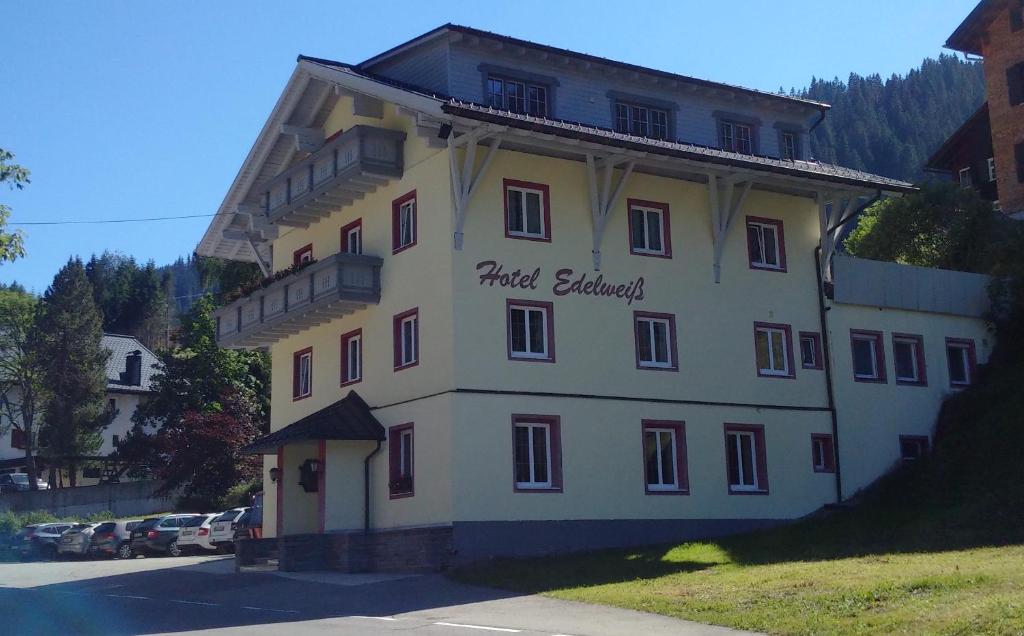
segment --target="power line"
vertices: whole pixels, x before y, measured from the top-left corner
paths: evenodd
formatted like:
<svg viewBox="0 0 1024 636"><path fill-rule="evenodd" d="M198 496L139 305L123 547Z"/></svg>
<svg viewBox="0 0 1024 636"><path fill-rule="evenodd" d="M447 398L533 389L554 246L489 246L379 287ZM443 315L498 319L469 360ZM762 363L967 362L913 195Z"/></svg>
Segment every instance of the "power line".
<svg viewBox="0 0 1024 636"><path fill-rule="evenodd" d="M210 214L204 214L137 218L113 219L74 220L44 221L9 222L8 225L13 226L45 226L64 225L97 224L128 223L200 218L209 218L224 215L230 215L233 213L214 213Z"/></svg>

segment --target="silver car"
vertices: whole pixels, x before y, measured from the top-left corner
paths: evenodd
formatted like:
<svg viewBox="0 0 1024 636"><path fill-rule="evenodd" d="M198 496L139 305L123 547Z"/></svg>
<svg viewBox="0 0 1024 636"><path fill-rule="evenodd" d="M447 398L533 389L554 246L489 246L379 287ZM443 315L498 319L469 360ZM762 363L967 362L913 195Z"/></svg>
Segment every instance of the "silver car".
<svg viewBox="0 0 1024 636"><path fill-rule="evenodd" d="M59 555L68 555L83 556L88 554L94 533L100 523L84 524L73 524L69 529L62 533L60 539L57 543L57 551Z"/></svg>

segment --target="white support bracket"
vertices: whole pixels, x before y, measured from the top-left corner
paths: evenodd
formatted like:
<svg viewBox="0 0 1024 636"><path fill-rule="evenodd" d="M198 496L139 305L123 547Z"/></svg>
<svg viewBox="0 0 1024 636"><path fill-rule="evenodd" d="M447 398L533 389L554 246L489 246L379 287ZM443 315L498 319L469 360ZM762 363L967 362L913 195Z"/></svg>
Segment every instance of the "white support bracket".
<svg viewBox="0 0 1024 636"><path fill-rule="evenodd" d="M311 153L320 148L323 144L325 139L323 131L319 129L283 124L281 127L281 134L294 136L295 140L295 148L297 152Z"/></svg>
<svg viewBox="0 0 1024 636"><path fill-rule="evenodd" d="M860 198L873 196L874 192L828 191L818 191L815 196L817 201L819 218L821 255L819 264L823 281L831 282L831 260L837 250L839 241L845 225L860 209Z"/></svg>
<svg viewBox="0 0 1024 636"><path fill-rule="evenodd" d="M747 175L736 174L723 177L710 172L707 176L708 183L709 204L713 243L713 273L715 283L720 283L721 273L721 262L727 236L753 184L753 180Z"/></svg>
<svg viewBox="0 0 1024 636"><path fill-rule="evenodd" d="M454 217L454 249L461 250L463 245L463 228L470 201L498 151L502 141L500 134L507 129L503 126L483 126L456 138L453 132L449 133L448 141ZM476 153L479 143L489 137L491 139L486 156L480 166L476 167ZM456 150L460 146L465 146L463 163L460 169Z"/></svg>
<svg viewBox="0 0 1024 636"><path fill-rule="evenodd" d="M636 157L632 155L617 155L596 159L592 153L585 156L591 206L592 234L592 252L594 269L599 271L601 266L601 249L604 233L613 210L622 191L633 171ZM614 173L617 166L625 163L622 173L613 187Z"/></svg>

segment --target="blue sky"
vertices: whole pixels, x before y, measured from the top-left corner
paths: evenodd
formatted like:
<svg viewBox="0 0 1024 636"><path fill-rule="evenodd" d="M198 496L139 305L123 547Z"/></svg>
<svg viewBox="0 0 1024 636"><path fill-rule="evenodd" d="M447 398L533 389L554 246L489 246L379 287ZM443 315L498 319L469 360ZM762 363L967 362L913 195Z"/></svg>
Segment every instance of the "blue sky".
<svg viewBox="0 0 1024 636"><path fill-rule="evenodd" d="M0 5L0 31L4 60L0 83L0 144L32 171L32 183L22 192L0 191L0 200L14 207L13 221L130 218L214 213L301 53L355 63L448 21L571 49L684 74L767 90L805 86L812 76L845 78L850 73L903 73L941 51L941 44L974 5L974 0L921 0L834 2L799 0L708 2L650 0L624 3L550 0L411 2L47 2L8 0ZM27 258L0 266L0 282L17 281L41 293L68 256L114 251L163 264L193 251L208 222L208 218L130 224L27 227Z"/></svg>

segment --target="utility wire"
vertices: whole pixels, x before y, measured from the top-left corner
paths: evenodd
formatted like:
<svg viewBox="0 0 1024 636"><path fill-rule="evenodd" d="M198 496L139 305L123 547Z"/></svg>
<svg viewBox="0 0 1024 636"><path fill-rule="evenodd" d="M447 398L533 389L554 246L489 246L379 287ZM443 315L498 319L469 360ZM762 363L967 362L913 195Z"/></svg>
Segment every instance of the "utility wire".
<svg viewBox="0 0 1024 636"><path fill-rule="evenodd" d="M96 224L127 223L157 221L198 218L208 218L226 215L230 215L233 213L214 213L210 214L204 214L137 218L113 219L73 220L9 222L8 225L13 226L44 226L63 225Z"/></svg>

